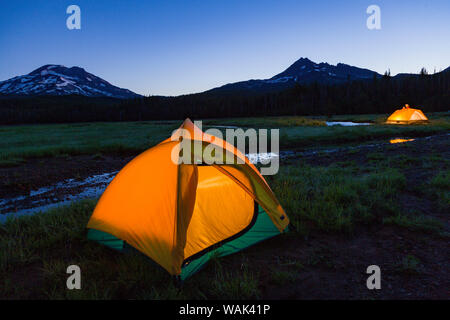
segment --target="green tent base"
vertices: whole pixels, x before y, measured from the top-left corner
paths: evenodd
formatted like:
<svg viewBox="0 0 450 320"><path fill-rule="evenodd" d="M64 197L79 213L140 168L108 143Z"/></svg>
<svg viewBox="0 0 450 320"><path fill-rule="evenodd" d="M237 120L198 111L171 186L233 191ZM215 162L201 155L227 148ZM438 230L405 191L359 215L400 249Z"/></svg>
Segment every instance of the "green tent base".
<svg viewBox="0 0 450 320"><path fill-rule="evenodd" d="M235 253L264 240L280 234L280 233L264 210L258 205L256 205L256 216L251 226L247 229L226 241L213 246L201 254L197 254L185 261L182 267L182 271L179 278L182 282L203 268L210 259L214 257L221 257ZM94 229L89 229L88 234L88 239L96 241L106 246L119 251L124 252L134 249L122 240L110 234Z"/></svg>

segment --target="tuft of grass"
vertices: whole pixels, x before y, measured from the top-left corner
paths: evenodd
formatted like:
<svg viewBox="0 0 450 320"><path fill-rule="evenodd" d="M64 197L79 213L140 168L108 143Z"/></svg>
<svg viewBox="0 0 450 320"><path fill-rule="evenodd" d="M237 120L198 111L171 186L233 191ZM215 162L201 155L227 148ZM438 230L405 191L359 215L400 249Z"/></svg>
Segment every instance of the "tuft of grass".
<svg viewBox="0 0 450 320"><path fill-rule="evenodd" d="M47 212L18 218L8 218L2 227L0 234L0 270L4 271L10 271L17 267L32 263L37 260L51 256L54 252L55 247L61 250L70 249L72 240L79 240L85 228L89 214L92 213L95 204L95 200L86 200L73 204L68 207L58 208L52 209Z"/></svg>
<svg viewBox="0 0 450 320"><path fill-rule="evenodd" d="M24 159L20 158L8 158L6 159L0 159L0 168L3 167L3 168L12 167L18 166L24 163L25 161Z"/></svg>
<svg viewBox="0 0 450 320"><path fill-rule="evenodd" d="M295 230L304 234L304 227L309 225L313 228L323 231L338 231L347 232L352 231L356 223L369 223L378 216L392 215L398 211L396 200L398 196L398 191L405 187L406 181L404 175L395 169L388 168L380 169L369 174L356 176L351 168L342 168L334 166L326 167L316 167L304 166L300 167L286 166L281 169L279 174L274 180L272 184L274 191L279 197L290 218Z"/></svg>
<svg viewBox="0 0 450 320"><path fill-rule="evenodd" d="M437 197L439 207L444 211L450 211L450 170L446 170L438 173L430 180L429 185L430 189L428 191L432 196Z"/></svg>
<svg viewBox="0 0 450 320"><path fill-rule="evenodd" d="M396 215L384 218L382 223L394 225L408 229L412 231L418 231L432 233L440 233L443 229L443 223L439 220L435 218L427 216L421 215L415 216L417 215L408 215L400 213Z"/></svg>
<svg viewBox="0 0 450 320"><path fill-rule="evenodd" d="M406 168L416 166L421 166L422 162L420 158L418 157L412 157L402 154L401 154L394 157L389 157L387 160L389 166L399 168Z"/></svg>
<svg viewBox="0 0 450 320"><path fill-rule="evenodd" d="M216 299L242 300L260 298L260 292L258 286L258 275L251 272L247 264L248 263L243 263L239 271L226 270L222 265L219 260L215 260L215 273L210 284L211 286L211 294Z"/></svg>
<svg viewBox="0 0 450 320"><path fill-rule="evenodd" d="M413 255L407 255L400 260L395 267L396 271L398 272L408 274L416 274L420 273L420 265L421 263L419 259Z"/></svg>
<svg viewBox="0 0 450 320"><path fill-rule="evenodd" d="M299 261L288 257L278 256L276 258L276 265L270 268L271 282L278 285L283 285L295 281L298 277L299 272L304 269L304 265Z"/></svg>
<svg viewBox="0 0 450 320"><path fill-rule="evenodd" d="M445 170L447 171L442 171L440 172L431 179L430 184L432 187L444 190L450 190L450 170Z"/></svg>
<svg viewBox="0 0 450 320"><path fill-rule="evenodd" d="M105 159L102 153L100 152L95 154L92 156L93 159L98 160L103 160Z"/></svg>
<svg viewBox="0 0 450 320"><path fill-rule="evenodd" d="M278 285L284 285L290 283L291 283L297 279L297 275L296 273L292 271L280 270L273 269L271 272L271 282Z"/></svg>
<svg viewBox="0 0 450 320"><path fill-rule="evenodd" d="M367 160L372 161L380 161L385 159L385 155L383 153L377 152L370 152L372 153L368 153L366 157L367 157Z"/></svg>

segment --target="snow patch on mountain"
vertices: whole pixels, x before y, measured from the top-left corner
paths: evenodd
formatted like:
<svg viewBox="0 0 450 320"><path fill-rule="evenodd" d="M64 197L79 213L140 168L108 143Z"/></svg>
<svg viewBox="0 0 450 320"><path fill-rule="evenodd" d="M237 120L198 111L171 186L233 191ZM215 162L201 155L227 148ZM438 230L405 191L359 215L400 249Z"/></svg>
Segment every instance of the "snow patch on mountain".
<svg viewBox="0 0 450 320"><path fill-rule="evenodd" d="M139 97L139 95L127 89L119 88L79 67L74 67L68 68L61 65L46 65L37 69L26 75L19 76L0 82L0 94L9 95L27 96L40 95L82 95L92 97L132 98Z"/></svg>

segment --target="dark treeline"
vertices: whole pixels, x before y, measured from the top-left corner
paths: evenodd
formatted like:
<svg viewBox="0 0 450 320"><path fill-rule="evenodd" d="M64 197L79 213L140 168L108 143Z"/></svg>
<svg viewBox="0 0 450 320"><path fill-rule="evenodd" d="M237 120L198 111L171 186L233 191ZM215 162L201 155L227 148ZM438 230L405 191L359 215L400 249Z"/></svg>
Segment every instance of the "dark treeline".
<svg viewBox="0 0 450 320"><path fill-rule="evenodd" d="M128 100L122 100L73 96L57 97L9 98L0 96L0 124L36 123L57 123L93 121L129 121L183 119L189 117L193 119L252 116L299 115L324 115L328 116L339 114L390 113L406 103L420 107L424 112L447 111L450 105L450 72L427 75L425 71L418 75L399 76L392 78L388 75L367 81L352 81L339 85L322 85L315 83L307 85L298 85L284 91L260 94L252 94L247 92L225 93L205 93L171 97L153 96Z"/></svg>

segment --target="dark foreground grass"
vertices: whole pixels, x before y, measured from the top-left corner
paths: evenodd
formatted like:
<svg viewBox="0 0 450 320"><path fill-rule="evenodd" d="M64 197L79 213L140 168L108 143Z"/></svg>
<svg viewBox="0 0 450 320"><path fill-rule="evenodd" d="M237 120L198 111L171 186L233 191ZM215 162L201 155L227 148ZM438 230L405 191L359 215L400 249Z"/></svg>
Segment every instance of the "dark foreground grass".
<svg viewBox="0 0 450 320"><path fill-rule="evenodd" d="M397 199L399 192L405 185L405 176L398 171L390 168L384 169L377 169L370 173L362 175L356 175L356 168L327 167L291 166L281 169L281 175L275 179L273 186L275 193L281 195L283 205L290 214L291 222L298 232L308 232L311 228L304 229L306 225L312 226L316 229L323 231L336 231L351 232L358 223L369 223L385 215L392 215L400 210Z"/></svg>
<svg viewBox="0 0 450 320"><path fill-rule="evenodd" d="M444 170L446 171L441 171L432 178L429 184L428 192L438 198L439 204L441 208L447 212L450 212L450 170Z"/></svg>
<svg viewBox="0 0 450 320"><path fill-rule="evenodd" d="M139 253L122 254L87 240L85 227L97 200L87 200L32 216L9 220L0 227L0 298L93 299L250 299L263 297L262 289L267 283L281 287L295 280L304 264L316 266L322 263L333 264L325 258L328 253L318 252L306 261L287 259L268 259L263 266L248 258L245 250L235 256L212 260L206 268L189 279L181 289L174 286L168 273L145 256ZM303 241L305 235L312 233L344 234L349 235L357 233L360 227L367 224L375 225L392 224L418 232L435 233L439 236L443 226L430 218L405 216L398 204L399 197L405 186L405 175L393 168L382 169L375 167L364 173L352 166L311 167L307 165L297 164L284 167L270 183L291 219L292 227L289 233L280 236L280 242ZM66 267L72 264L80 266L82 273L82 290L66 290ZM431 183L437 191L448 185L448 175L438 175ZM404 260L398 267L409 270L416 267L409 261ZM270 271L270 279L261 277L262 269ZM283 253L283 244L279 250ZM265 252L260 252L262 258Z"/></svg>
<svg viewBox="0 0 450 320"><path fill-rule="evenodd" d="M434 232L438 232L443 229L443 223L435 218L429 217L422 215L415 215L399 214L384 218L383 223L395 225L406 228L413 231Z"/></svg>
<svg viewBox="0 0 450 320"><path fill-rule="evenodd" d="M168 273L142 254L136 253L122 254L101 246L86 239L86 224L95 206L96 200L87 200L41 214L8 221L0 228L0 298L89 299L135 298L140 299L212 298L235 299L255 298L259 297L257 274L249 269L243 255L242 270L229 270L221 264L221 260L213 260L206 272L181 290L175 287ZM67 275L66 268L71 264L79 265L82 271L82 290L66 290Z"/></svg>

